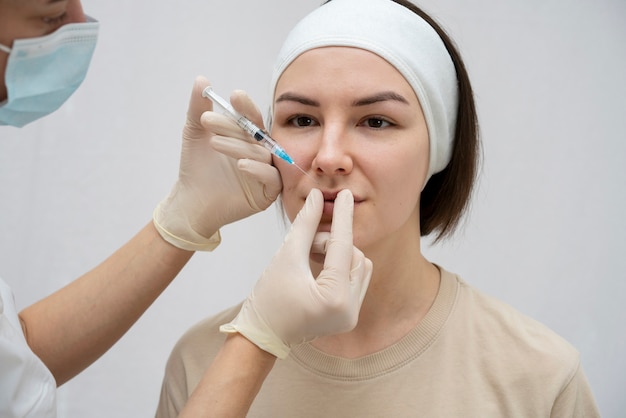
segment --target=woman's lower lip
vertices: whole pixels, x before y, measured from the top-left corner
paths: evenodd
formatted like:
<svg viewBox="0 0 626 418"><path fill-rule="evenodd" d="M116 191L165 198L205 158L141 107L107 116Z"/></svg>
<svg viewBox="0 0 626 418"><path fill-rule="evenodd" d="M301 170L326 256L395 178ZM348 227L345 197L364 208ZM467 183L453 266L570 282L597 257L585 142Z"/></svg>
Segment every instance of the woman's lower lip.
<svg viewBox="0 0 626 418"><path fill-rule="evenodd" d="M334 201L325 201L324 203L322 217L332 217L334 206Z"/></svg>
<svg viewBox="0 0 626 418"><path fill-rule="evenodd" d="M318 228L318 232L329 232L331 229L332 220L333 220L334 201L325 201L324 203L322 215ZM361 202L355 202L355 211L357 207Z"/></svg>
<svg viewBox="0 0 626 418"><path fill-rule="evenodd" d="M323 208L322 219L327 218L332 218L332 216L334 208L334 201L325 201L324 204ZM355 200L354 205L355 209L362 202L356 202Z"/></svg>

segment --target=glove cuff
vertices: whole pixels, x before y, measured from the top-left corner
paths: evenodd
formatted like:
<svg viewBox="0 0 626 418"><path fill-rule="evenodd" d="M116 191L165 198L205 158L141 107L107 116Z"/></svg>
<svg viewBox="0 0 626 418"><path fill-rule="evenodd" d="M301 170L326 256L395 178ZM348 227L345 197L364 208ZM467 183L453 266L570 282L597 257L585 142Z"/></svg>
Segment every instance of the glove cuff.
<svg viewBox="0 0 626 418"><path fill-rule="evenodd" d="M239 333L263 350L273 355L282 360L286 358L290 352L290 348L285 344L276 336L271 333L265 333L261 331L236 324L237 317L233 322L220 326L219 330L223 333Z"/></svg>
<svg viewBox="0 0 626 418"><path fill-rule="evenodd" d="M221 242L221 237L219 229L212 236L208 238L197 233L190 228L185 231L185 238L176 235L168 230L165 225L163 225L158 221L160 205L158 205L153 214L153 224L163 239L169 243L181 249L189 251L213 251Z"/></svg>

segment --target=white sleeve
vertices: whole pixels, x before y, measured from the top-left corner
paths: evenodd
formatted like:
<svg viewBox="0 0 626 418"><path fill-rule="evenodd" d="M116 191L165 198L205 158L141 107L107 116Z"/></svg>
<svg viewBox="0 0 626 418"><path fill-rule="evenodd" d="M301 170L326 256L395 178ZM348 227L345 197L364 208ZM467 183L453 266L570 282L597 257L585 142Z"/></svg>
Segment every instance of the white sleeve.
<svg viewBox="0 0 626 418"><path fill-rule="evenodd" d="M21 328L11 288L0 278L0 417L5 418L52 418L56 417L56 383L51 373L42 362L31 350L28 346Z"/></svg>

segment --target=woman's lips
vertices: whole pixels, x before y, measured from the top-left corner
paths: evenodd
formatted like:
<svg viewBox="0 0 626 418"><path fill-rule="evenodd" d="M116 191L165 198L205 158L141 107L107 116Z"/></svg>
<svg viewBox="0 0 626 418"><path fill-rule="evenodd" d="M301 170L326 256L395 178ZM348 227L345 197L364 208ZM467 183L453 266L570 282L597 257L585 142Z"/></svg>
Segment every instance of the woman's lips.
<svg viewBox="0 0 626 418"><path fill-rule="evenodd" d="M332 221L334 208L335 204L335 199L338 193L339 192L332 193L324 193L324 199L323 210L320 222L318 228L318 232L330 232L331 228ZM358 205L364 201L360 198L354 195L354 207L356 211L358 206Z"/></svg>
<svg viewBox="0 0 626 418"><path fill-rule="evenodd" d="M332 217L333 212L334 208L334 200L330 201L326 200L324 202L322 216L322 221L326 219L330 220Z"/></svg>
<svg viewBox="0 0 626 418"><path fill-rule="evenodd" d="M339 192L340 191L323 191L324 202L322 216L322 222L326 221L330 222L331 221L334 208L334 202Z"/></svg>
<svg viewBox="0 0 626 418"><path fill-rule="evenodd" d="M321 222L331 222L334 208L334 203L339 191L334 192L323 192L324 202ZM362 199L354 195L354 200L355 208L362 200Z"/></svg>

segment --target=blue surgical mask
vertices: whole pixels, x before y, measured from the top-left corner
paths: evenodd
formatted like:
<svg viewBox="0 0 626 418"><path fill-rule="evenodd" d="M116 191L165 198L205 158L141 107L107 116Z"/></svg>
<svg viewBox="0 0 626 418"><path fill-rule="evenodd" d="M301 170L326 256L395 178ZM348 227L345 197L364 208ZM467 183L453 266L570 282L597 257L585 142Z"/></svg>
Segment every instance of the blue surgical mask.
<svg viewBox="0 0 626 418"><path fill-rule="evenodd" d="M0 44L0 49L9 53L5 75L5 82L7 90L7 100L0 102L0 125L8 125L20 127L55 111L72 95L85 78L97 40L99 22L87 17L87 23L73 23L64 25L51 34L42 37L14 40L12 49Z"/></svg>

